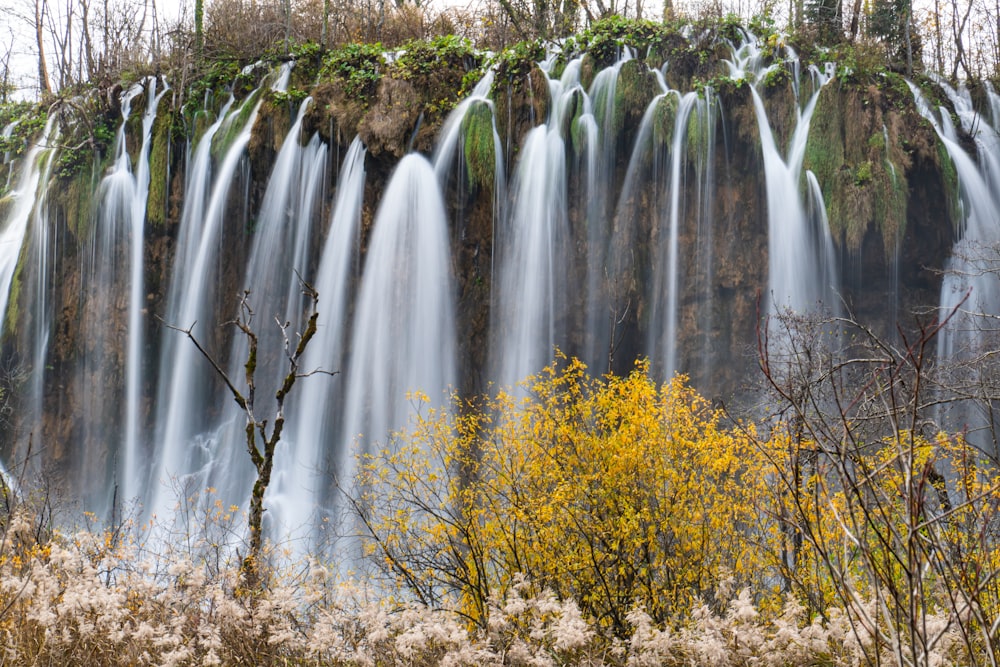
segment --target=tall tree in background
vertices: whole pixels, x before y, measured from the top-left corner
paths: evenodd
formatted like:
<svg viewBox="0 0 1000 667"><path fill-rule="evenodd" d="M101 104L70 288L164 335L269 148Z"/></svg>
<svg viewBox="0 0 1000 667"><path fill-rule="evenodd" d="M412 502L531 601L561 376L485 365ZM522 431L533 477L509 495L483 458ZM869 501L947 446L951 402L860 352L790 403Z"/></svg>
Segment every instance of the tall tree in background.
<svg viewBox="0 0 1000 667"><path fill-rule="evenodd" d="M330 6L330 0L323 0L323 7L321 31L320 44L324 49L328 47L329 32Z"/></svg>
<svg viewBox="0 0 1000 667"><path fill-rule="evenodd" d="M203 56L204 48L204 0L195 0L194 16L195 28L196 54L196 62L200 62Z"/></svg>
<svg viewBox="0 0 1000 667"><path fill-rule="evenodd" d="M912 7L911 0L880 0L874 4L869 16L868 35L882 42L885 46L890 63L896 65L904 64L907 75L912 75L915 61L919 63L921 55L921 44L919 36L912 31Z"/></svg>
<svg viewBox="0 0 1000 667"><path fill-rule="evenodd" d="M5 45L3 54L0 57L0 104L6 104L9 100L10 93L14 91L15 86L11 79L10 62L14 47L15 39L13 30L8 26L9 42Z"/></svg>
<svg viewBox="0 0 1000 667"><path fill-rule="evenodd" d="M38 59L38 71L39 89L42 95L49 95L52 91L49 75L46 57L44 39L44 24L47 7L47 0L34 0L34 24L36 44Z"/></svg>
<svg viewBox="0 0 1000 667"><path fill-rule="evenodd" d="M964 36L973 8L972 0L968 0L964 9L960 9L959 0L952 0L951 4L952 14L952 28L955 47L955 56L951 75L953 79L957 78L960 67L967 78L972 78L966 53Z"/></svg>
<svg viewBox="0 0 1000 667"><path fill-rule="evenodd" d="M806 20L816 31L817 40L822 44L832 44L840 42L843 38L843 0L808 0L805 9Z"/></svg>
<svg viewBox="0 0 1000 667"><path fill-rule="evenodd" d="M291 29L292 11L291 0L282 0L282 9L284 16L284 52L287 56L290 51L290 41Z"/></svg>

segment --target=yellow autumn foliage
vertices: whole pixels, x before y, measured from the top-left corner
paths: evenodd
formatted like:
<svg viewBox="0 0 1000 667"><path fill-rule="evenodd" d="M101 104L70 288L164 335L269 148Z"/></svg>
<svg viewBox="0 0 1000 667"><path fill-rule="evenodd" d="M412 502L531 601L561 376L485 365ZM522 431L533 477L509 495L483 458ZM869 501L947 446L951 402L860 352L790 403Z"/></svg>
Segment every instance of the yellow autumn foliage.
<svg viewBox="0 0 1000 667"><path fill-rule="evenodd" d="M537 592L550 591L559 599L577 601L583 614L612 636L629 637L628 613L640 607L656 622L674 624L705 603L722 612L733 590L750 589L760 612L780 614L784 595L792 594L812 617L840 608L878 645L899 645L904 631L931 618L951 618L972 628L986 629L1000 613L1000 523L993 517L1000 501L994 469L960 435L927 437L900 429L865 441L846 418L840 440L781 422L733 422L696 393L681 375L659 386L641 361L627 377L592 378L580 361L562 358L512 391L435 409L422 397L413 397L420 409L410 429L361 462L356 506L369 533L368 549L395 587L424 603L456 609L475 624L488 625L490 604L529 582Z"/></svg>
<svg viewBox="0 0 1000 667"><path fill-rule="evenodd" d="M576 599L584 612L615 631L626 632L626 615L637 603L658 620L684 613L698 600L709 599L723 579L767 595L778 584L770 542L780 537L764 508L769 502L767 459L745 431L723 428L720 415L680 377L659 387L649 378L647 364L639 363L627 377L592 378L578 360L563 360L524 383L519 394L503 392L488 400L424 412L393 447L368 458L361 466L367 522L376 538L371 546L398 581L427 602L437 602L451 590L461 591L463 612L481 621L490 596L506 595L518 575L564 599Z"/></svg>
<svg viewBox="0 0 1000 667"><path fill-rule="evenodd" d="M927 652L960 626L971 644L1000 618L1000 526L996 516L1000 493L995 464L962 437L938 433L932 438L904 429L870 441L852 440L850 430L841 441L815 441L792 437L787 428L774 428L766 445L771 455L775 510L788 537L783 543L787 553L780 569L791 590L814 611L824 613L831 608L845 609L859 628L888 647L909 643L911 650ZM913 638L902 639L916 628L922 628Z"/></svg>

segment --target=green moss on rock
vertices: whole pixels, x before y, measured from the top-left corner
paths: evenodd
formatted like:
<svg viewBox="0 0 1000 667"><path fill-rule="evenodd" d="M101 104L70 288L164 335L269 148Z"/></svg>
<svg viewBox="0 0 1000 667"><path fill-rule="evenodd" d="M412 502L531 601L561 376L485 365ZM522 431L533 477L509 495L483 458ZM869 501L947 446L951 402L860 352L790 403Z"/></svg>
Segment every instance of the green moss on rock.
<svg viewBox="0 0 1000 667"><path fill-rule="evenodd" d="M82 238L89 232L93 218L93 195L97 190L98 184L95 172L80 172L77 176L64 182L57 193L51 194L56 204L64 210L68 229L78 238Z"/></svg>
<svg viewBox="0 0 1000 667"><path fill-rule="evenodd" d="M693 161L699 160L699 156L707 155L710 148L709 144L712 128L710 124L711 118L703 106L696 106L691 109L687 122L686 143L688 158Z"/></svg>
<svg viewBox="0 0 1000 667"><path fill-rule="evenodd" d="M27 255L27 244L24 244L21 249L10 286L7 304L7 310L4 316L4 336L12 340L19 329L20 307L20 299L23 283L23 273Z"/></svg>
<svg viewBox="0 0 1000 667"><path fill-rule="evenodd" d="M953 228L957 231L963 221L962 206L959 195L960 187L956 168L944 144L939 139L936 144L937 160L941 175L948 206L947 208Z"/></svg>
<svg viewBox="0 0 1000 667"><path fill-rule="evenodd" d="M586 151L589 139L586 124L581 121L586 109L584 93L580 90L576 90L572 95L569 103L570 107L566 115L568 126L563 128L563 136L569 136L576 155L581 155Z"/></svg>
<svg viewBox="0 0 1000 667"><path fill-rule="evenodd" d="M263 93L259 88L247 97L236 111L230 113L212 139L211 153L215 159L221 159L249 121Z"/></svg>
<svg viewBox="0 0 1000 667"><path fill-rule="evenodd" d="M593 103L594 113L599 126L606 128L616 137L627 127L637 127L648 105L660 91L654 76L643 63L637 60L630 60L621 65L616 80L610 86L601 86L596 92Z"/></svg>
<svg viewBox="0 0 1000 667"><path fill-rule="evenodd" d="M660 98L655 107L652 120L652 134L654 145L658 147L671 144L676 122L676 116L678 108L678 98L676 94L669 93Z"/></svg>
<svg viewBox="0 0 1000 667"><path fill-rule="evenodd" d="M495 165L496 153L495 149L492 111L486 102L476 102L469 109L462 121L463 145L465 162L470 188L483 188L492 189L495 176Z"/></svg>
<svg viewBox="0 0 1000 667"><path fill-rule="evenodd" d="M147 203L147 219L150 225L161 226L166 222L168 201L170 144L172 134L171 130L174 120L172 111L161 103L161 108L157 115L153 125L149 158L149 172L150 176Z"/></svg>
<svg viewBox="0 0 1000 667"><path fill-rule="evenodd" d="M895 145L898 141L898 130L890 131L887 122L895 124L894 120L888 117L891 107L876 86L849 83L842 85L829 84L821 93L813 116L803 166L813 172L822 190L832 233L837 241L853 252L859 252L867 231L873 227L881 234L885 252L892 252L905 227L907 213L908 185L906 181L901 148Z"/></svg>

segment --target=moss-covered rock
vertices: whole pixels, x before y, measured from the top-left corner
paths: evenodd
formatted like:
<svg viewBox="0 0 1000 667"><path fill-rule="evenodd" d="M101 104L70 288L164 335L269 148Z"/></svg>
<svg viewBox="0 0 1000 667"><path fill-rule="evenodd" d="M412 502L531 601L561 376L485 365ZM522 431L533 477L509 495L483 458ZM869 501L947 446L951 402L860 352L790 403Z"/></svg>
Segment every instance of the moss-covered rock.
<svg viewBox="0 0 1000 667"><path fill-rule="evenodd" d="M27 253L27 243L21 249L15 269L11 279L7 303L7 311L4 315L3 337L15 337L22 324L20 320L21 295L24 279L24 270Z"/></svg>
<svg viewBox="0 0 1000 667"><path fill-rule="evenodd" d="M936 162L939 167L944 186L945 193L947 197L947 211L953 228L957 231L963 219L959 190L960 186L956 167L943 142L938 140L936 147Z"/></svg>
<svg viewBox="0 0 1000 667"><path fill-rule="evenodd" d="M679 99L675 93L668 93L659 99L654 110L652 120L652 136L654 144L658 147L670 145L674 136Z"/></svg>
<svg viewBox="0 0 1000 667"><path fill-rule="evenodd" d="M550 102L550 92L547 75L535 64L517 84L498 89L494 86L493 98L495 103L497 127L506 155L506 163L510 164L513 154L519 149L522 140L529 130L546 120Z"/></svg>
<svg viewBox="0 0 1000 667"><path fill-rule="evenodd" d="M162 226L166 223L168 208L168 191L170 176L170 157L174 114L167 100L161 100L161 104L153 124L149 157L149 186L146 211L148 223L153 226Z"/></svg>
<svg viewBox="0 0 1000 667"><path fill-rule="evenodd" d="M486 188L492 190L495 177L495 167L496 153L495 148L492 110L486 102L476 102L468 110L462 122L463 148L468 181L471 188Z"/></svg>
<svg viewBox="0 0 1000 667"><path fill-rule="evenodd" d="M59 191L51 194L55 205L61 208L65 213L65 218L68 229L77 239L81 239L89 232L94 214L93 196L96 192L98 187L97 172L80 173L75 177L62 183Z"/></svg>
<svg viewBox="0 0 1000 667"><path fill-rule="evenodd" d="M881 235L884 251L890 254L905 231L909 185L906 174L911 162L905 138L918 142L927 141L913 124L914 118L901 115L886 87L873 83L863 84L849 83L830 83L822 92L813 117L803 165L814 173L821 187L834 239L856 254L870 229Z"/></svg>
<svg viewBox="0 0 1000 667"><path fill-rule="evenodd" d="M236 111L231 111L218 130L212 138L211 152L214 159L219 160L226 154L235 140L245 128L264 93L261 89L257 89L243 101Z"/></svg>
<svg viewBox="0 0 1000 667"><path fill-rule="evenodd" d="M375 102L358 125L358 132L372 156L378 156L384 152L400 158L407 153L422 110L420 96L416 88L410 82L385 76L380 82Z"/></svg>
<svg viewBox="0 0 1000 667"><path fill-rule="evenodd" d="M570 97L564 120L566 124L562 129L561 136L569 136L576 156L582 155L587 148L588 138L588 132L582 117L586 110L584 91L577 89Z"/></svg>
<svg viewBox="0 0 1000 667"><path fill-rule="evenodd" d="M335 50L326 56L319 77L319 82L311 92L315 104L304 119L304 128L307 133L318 131L325 139L345 145L358 133L373 157L383 153L399 157L412 149L430 151L443 120L465 93L470 81L479 79L482 59L466 40L451 35L426 41L409 42L397 53L389 57L382 53L380 45L348 45Z"/></svg>
<svg viewBox="0 0 1000 667"><path fill-rule="evenodd" d="M473 85L481 78L482 57L472 47L468 40L451 35L447 35L428 40L407 43L399 56L388 69L388 74L392 79L408 83L417 94L419 125L413 128L412 144L414 149L426 152L432 151L441 127L448 114L469 91L465 87ZM390 92L395 92L397 88L389 88Z"/></svg>
<svg viewBox="0 0 1000 667"><path fill-rule="evenodd" d="M276 97L268 93L262 102L257 118L251 131L247 149L252 163L258 173L269 174L275 157L280 150L292 123L292 117L297 111L297 104L286 96Z"/></svg>

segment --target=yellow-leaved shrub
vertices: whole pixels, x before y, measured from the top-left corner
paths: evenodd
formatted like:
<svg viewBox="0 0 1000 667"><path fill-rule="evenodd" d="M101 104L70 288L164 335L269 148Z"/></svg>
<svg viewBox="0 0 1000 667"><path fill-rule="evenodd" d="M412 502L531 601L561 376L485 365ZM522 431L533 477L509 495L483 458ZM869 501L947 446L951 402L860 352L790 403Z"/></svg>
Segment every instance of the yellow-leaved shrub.
<svg viewBox="0 0 1000 667"><path fill-rule="evenodd" d="M364 459L361 468L359 508L373 537L371 548L398 583L425 602L440 604L456 593L461 610L476 622L484 622L489 599L507 594L518 577L579 603L582 611L619 636L629 633L626 615L639 604L657 621L678 617L699 601L710 600L719 584L749 586L765 599L778 592L774 542L781 538L769 511L768 460L747 429L723 428L722 417L679 376L658 387L643 361L626 377L592 378L579 361L563 359L526 381L515 393L501 392L492 398L420 412L409 432L398 435L391 447Z"/></svg>

